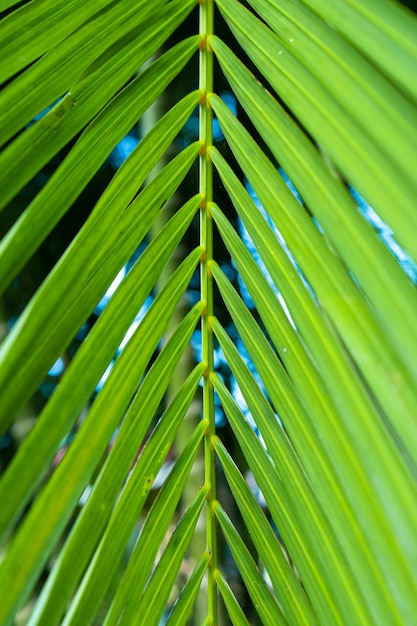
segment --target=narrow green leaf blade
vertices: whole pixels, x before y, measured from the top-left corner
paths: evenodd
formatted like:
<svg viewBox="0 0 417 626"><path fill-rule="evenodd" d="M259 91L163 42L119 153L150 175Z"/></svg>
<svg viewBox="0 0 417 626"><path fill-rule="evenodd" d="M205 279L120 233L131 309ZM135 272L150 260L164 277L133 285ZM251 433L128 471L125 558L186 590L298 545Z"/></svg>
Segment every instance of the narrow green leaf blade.
<svg viewBox="0 0 417 626"><path fill-rule="evenodd" d="M283 553L277 538L246 483L232 459L218 437L212 439L213 445L220 460L228 482L252 539L262 561L268 572L278 600L283 608L284 614L289 624L299 625L304 624L318 624L316 617L294 572Z"/></svg>
<svg viewBox="0 0 417 626"><path fill-rule="evenodd" d="M39 417L36 426L25 439L0 481L0 499L2 503L0 510L0 535L3 539L8 536L38 484L44 472L52 461L60 443L71 429L75 420L87 402L143 303L158 279L169 257L174 251L197 209L200 201L198 197L188 202L175 214L164 228L151 243L119 286L90 332L87 340L81 345L58 387ZM27 464L27 458L31 458L31 464ZM78 394L73 394L76 387ZM117 325L113 322L117 317Z"/></svg>
<svg viewBox="0 0 417 626"><path fill-rule="evenodd" d="M271 95L263 88L224 43L214 37L211 44L234 91L266 143L309 207L345 262L351 270L377 311L379 317L385 321L385 332L393 337L398 344L401 355L408 354L408 344L410 336L414 342L415 329L414 318L416 291L392 256L375 234L372 228L359 214L344 186L330 171L311 142L298 126ZM222 119L227 129L227 119Z"/></svg>
<svg viewBox="0 0 417 626"><path fill-rule="evenodd" d="M18 136L0 155L0 181L3 191L0 201L0 208L4 207L11 198L63 147L97 115L92 122L93 129L88 127L74 148L78 158L74 161L74 152L57 171L57 176L68 166L78 172L77 161L82 161L86 173L80 178L79 185L86 184L118 141L129 131L149 104L148 98L155 98L166 83L180 68L186 54L195 51L200 38L196 36L182 42L168 51L131 81L132 74L137 73L137 66L155 52L162 41L162 35L155 37L154 29L149 29L132 47L130 39L112 56L101 63L82 80L74 85L70 95L66 96L40 119ZM85 155L85 148L90 145L94 149L90 155L92 161L91 166ZM64 212L71 203L67 202L64 206ZM171 67L164 65L171 60ZM77 106L71 106L74 98ZM74 194L72 185L69 190ZM61 201L66 202L64 195ZM167 71L171 68L171 76ZM143 103L139 95L144 97Z"/></svg>
<svg viewBox="0 0 417 626"><path fill-rule="evenodd" d="M276 469L259 440L243 416L229 392L216 373L212 378L212 382L224 408L230 424L238 440L239 444L258 485L262 492L277 527L284 540L287 549L298 571L321 624L326 625L343 624L339 609L336 605L336 600L330 592L324 579L318 575L315 556L311 553L306 544L304 538L295 521L280 479L277 473Z"/></svg>
<svg viewBox="0 0 417 626"><path fill-rule="evenodd" d="M409 560L412 528L417 523L414 479L404 465L402 457L370 396L347 358L340 340L318 308L312 303L300 306L292 297L310 300L310 295L302 284L296 271L288 266L288 275L294 274L289 282L278 269L277 261L280 250L276 244L262 247L262 256L273 279L282 291L293 317L321 372L321 376L325 376L325 385L338 408L351 445L359 462L362 462L370 483L375 503L381 511L381 516L386 519L386 528L379 541L380 550L388 549L388 543L397 547L387 551L386 558L391 561L390 572L392 567L397 567L396 577L390 581L394 593L398 590L396 581L402 578L404 587L401 596L408 587L408 597L411 602L414 574ZM222 222L221 229L228 228L236 249L236 238L229 229L228 223ZM219 226L217 209L214 205L211 210ZM393 534L392 529L397 528L401 522L402 532ZM374 443L371 453L367 444L370 439ZM245 274L245 269L240 261L239 270ZM397 559L392 557L399 552L403 555ZM387 562L382 557L381 567ZM297 281L300 287L293 290ZM255 230L251 230L251 235L256 236Z"/></svg>
<svg viewBox="0 0 417 626"><path fill-rule="evenodd" d="M167 165L126 210L124 206L111 205L114 211L108 209L107 203L99 203L82 229L24 311L2 344L0 350L0 386L7 391L2 394L0 404L0 433L4 431L12 421L14 413L24 403L40 382L50 366L63 351L121 268L129 259L158 214L161 207L172 195L189 170L201 147L197 142L185 149ZM20 373L19 378L14 375L17 367Z"/></svg>
<svg viewBox="0 0 417 626"><path fill-rule="evenodd" d="M207 569L210 558L209 553L204 553L202 557L195 567L189 579L181 591L177 601L168 617L166 624L169 626L182 626L187 623L187 622L190 617L198 592L200 588L202 579Z"/></svg>
<svg viewBox="0 0 417 626"><path fill-rule="evenodd" d="M322 422L327 409L317 406L313 396L306 406L303 396L291 380L257 324L217 264L211 263L210 268L238 331L259 374L267 392L305 468L313 489L337 536L342 539L343 551L362 589L368 604L372 609L375 621L380 622L388 612L394 612L389 600L390 592L378 562L379 546L375 547L378 555L372 554L374 539L379 533L379 517L371 514L373 507L367 506L371 497L367 490L362 494L367 475L360 471L356 459L347 457L345 452L340 450L340 433L332 422ZM341 477L340 468L346 469L346 478Z"/></svg>
<svg viewBox="0 0 417 626"><path fill-rule="evenodd" d="M176 577L183 558L192 537L193 532L208 494L209 488L204 485L186 510L175 530L168 545L163 554L142 596L140 605L131 623L135 626L141 626L141 624L158 625L164 609L168 596Z"/></svg>
<svg viewBox="0 0 417 626"><path fill-rule="evenodd" d="M62 461L32 507L14 539L0 568L3 583L0 589L0 621L10 619L27 598L48 557L53 549L83 491L87 485L130 401L149 361L183 292L188 284L202 251L196 249L179 267L153 304L113 368L91 410L89 417ZM37 538L36 544L30 540L35 534ZM26 549L30 544L31 550Z"/></svg>
<svg viewBox="0 0 417 626"><path fill-rule="evenodd" d="M112 0L98 0L93 3L86 3L81 0L59 0L52 3L48 0L28 3L7 16L0 24L0 54L2 58L7 58L7 62L0 69L0 84L39 57L51 47L55 45L78 28L91 16L110 4ZM26 37L29 29L32 37Z"/></svg>
<svg viewBox="0 0 417 626"><path fill-rule="evenodd" d="M105 626L116 626L123 615L126 619L134 613L151 571L157 552L166 533L189 473L194 462L207 425L206 421L201 421L191 436L156 500L145 522L140 535L106 618Z"/></svg>
<svg viewBox="0 0 417 626"><path fill-rule="evenodd" d="M392 424L402 438L417 466L417 456L409 441L417 432L414 417L417 394L416 390L417 370L414 355L417 350L417 333L401 323L403 315L391 305L392 295L386 292L383 297L389 314L382 326L369 307L359 288L318 231L302 206L296 201L271 163L218 97L212 97L211 101L223 127L230 144L249 180L266 210L273 220L295 260L311 286L320 304L348 348L350 353ZM306 327L298 316L295 300L304 299L304 307L311 319L315 318L314 327L322 336L319 346L328 345L330 350L337 351L336 343L328 329L319 321L320 314L285 248L262 216L261 212L253 209L253 204L228 165L216 149L211 149L210 154L240 216L275 281L277 276L270 268L278 262L280 266L278 285L292 313L295 323L306 336ZM411 320L416 291L404 292L403 301L407 303L405 318ZM386 329L393 327L403 329L390 331L392 343L388 340Z"/></svg>
<svg viewBox="0 0 417 626"><path fill-rule="evenodd" d="M305 4L309 6L339 31L356 47L388 76L392 81L417 100L417 87L414 79L417 60L417 47L415 38L416 22L416 17L401 4L387 0L366 0L362 2L337 0L329 4L326 0L305 0Z"/></svg>
<svg viewBox="0 0 417 626"><path fill-rule="evenodd" d="M379 148L408 179L412 186L416 184L415 174L411 164L417 160L417 109L368 62L336 32L302 3L287 0L278 4L267 0L250 0L251 4L279 37L281 41L325 87Z"/></svg>
<svg viewBox="0 0 417 626"><path fill-rule="evenodd" d="M37 626L52 626L59 621L104 531L117 497L133 463L151 421L166 390L172 375L190 339L201 312L201 307L195 307L183 321L172 336L148 373L131 403L118 433L116 440L74 528L63 549L42 593L44 599L32 618ZM201 368L192 375L184 388L194 390L202 374ZM85 537L90 538L88 543L81 552L78 547Z"/></svg>
<svg viewBox="0 0 417 626"><path fill-rule="evenodd" d="M144 6L140 11L136 5L132 7L130 0L119 0L106 11L91 19L54 49L50 51L13 81L3 90L0 101L0 136L3 144L47 107L52 105L56 100L69 92L70 101L72 104L71 88L84 74L92 69L92 64L114 44L119 40L133 32L135 28L143 31L146 26L146 19L154 12L152 20L159 17L160 8L140 0ZM170 3L169 10L165 10L165 19L160 21L164 41L196 4L196 0L178 0Z"/></svg>
<svg viewBox="0 0 417 626"><path fill-rule="evenodd" d="M275 624L281 626L285 626L286 621L282 614L279 606L271 592L267 586L260 572L243 542L227 515L224 511L219 502L214 502L213 507L214 511L224 535L230 548L235 561L258 613L261 619L263 624Z"/></svg>
<svg viewBox="0 0 417 626"><path fill-rule="evenodd" d="M417 249L415 239L411 234L417 227L417 217L412 200L414 194L413 189L375 145L359 128L352 118L338 105L327 91L312 74L307 71L289 50L283 50L278 37L250 12L245 9L237 0L219 0L218 5L230 27L245 51L272 86L314 138L331 158L343 174L360 192L395 232L399 243L417 260ZM279 54L272 54L272 50L277 50ZM393 211L393 207L402 209Z"/></svg>
<svg viewBox="0 0 417 626"><path fill-rule="evenodd" d="M249 623L244 613L232 591L226 580L220 571L216 570L214 574L215 579L221 594L233 626L249 626Z"/></svg>
<svg viewBox="0 0 417 626"><path fill-rule="evenodd" d="M3 261L0 270L1 291L6 288L86 186L115 146L132 127L140 116L175 76L196 49L197 39L193 38L176 46L157 60L110 102L106 108L92 121L64 160L0 243L0 252ZM36 172L60 145L59 141L62 136L67 142L77 128L73 116L53 125L35 135L29 128L27 141L22 144L19 137L0 157L0 183L4 192L1 197L5 204ZM123 184L122 198L132 198L151 170L190 115L198 100L198 93L194 92L183 99L157 123L118 171L109 189ZM136 177L133 189L132 174L134 169ZM48 117L38 123L48 124ZM145 153L148 157L145 162L142 157ZM85 121L91 120L89 115Z"/></svg>
<svg viewBox="0 0 417 626"><path fill-rule="evenodd" d="M121 494L98 547L72 603L63 621L64 626L82 621L86 625L92 623L110 583L115 565L120 562L124 550L156 476L171 447L182 421L195 393L197 383L201 376L201 368L196 368L184 386L180 389L172 403L168 408L161 422L156 427L154 437L148 442L140 456Z"/></svg>
<svg viewBox="0 0 417 626"><path fill-rule="evenodd" d="M353 581L351 572L342 552L338 540L317 500L305 475L304 470L285 432L247 367L242 361L236 348L216 319L212 319L211 324L247 404L253 418L265 442L266 448L274 463L288 499L287 506L311 554L315 554L315 565L317 573L337 600L341 615L349 613L357 623L368 624L370 618L357 581ZM337 597L337 591L340 587L345 590L341 597ZM321 545L320 553L314 550L316 545Z"/></svg>

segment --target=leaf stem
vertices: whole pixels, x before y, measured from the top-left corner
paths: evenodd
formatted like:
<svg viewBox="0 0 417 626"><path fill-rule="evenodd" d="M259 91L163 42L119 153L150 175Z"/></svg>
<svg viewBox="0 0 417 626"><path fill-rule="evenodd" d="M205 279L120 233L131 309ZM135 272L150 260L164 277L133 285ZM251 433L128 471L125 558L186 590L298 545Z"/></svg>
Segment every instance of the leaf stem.
<svg viewBox="0 0 417 626"><path fill-rule="evenodd" d="M207 366L203 382L203 416L209 423L205 439L205 481L210 487L206 512L206 535L207 549L211 555L208 573L208 609L207 622L213 624L217 622L217 587L214 575L217 565L216 524L211 504L216 498L215 455L211 442L211 438L215 432L215 425L213 387L210 381L210 375L213 371L213 336L208 321L213 314L213 291L212 278L208 268L208 263L213 257L213 223L207 207L212 200L213 179L212 174L212 164L208 157L207 148L212 145L212 112L207 102L206 95L213 91L213 53L207 45L207 39L213 32L214 5L213 0L200 0L200 33L202 40L200 51L199 65L200 89L202 93L202 99L200 105L199 137L203 147L199 162L200 182L200 193L205 197L200 212L200 242L205 251L201 264L201 298L207 304L202 316L202 357Z"/></svg>

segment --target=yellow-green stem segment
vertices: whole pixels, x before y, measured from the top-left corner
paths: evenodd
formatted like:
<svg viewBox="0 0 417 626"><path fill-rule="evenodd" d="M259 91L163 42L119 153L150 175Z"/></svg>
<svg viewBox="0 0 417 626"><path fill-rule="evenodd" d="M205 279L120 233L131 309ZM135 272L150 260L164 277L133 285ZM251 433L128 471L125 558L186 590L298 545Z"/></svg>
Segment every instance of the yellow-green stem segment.
<svg viewBox="0 0 417 626"><path fill-rule="evenodd" d="M208 269L208 263L213 257L213 223L206 206L212 201L212 164L208 157L207 148L212 145L212 112L206 101L206 94L213 92L213 54L206 41L213 33L213 27L214 5L213 0L200 0L200 33L202 37L199 62L200 89L203 95L200 105L200 114L199 137L204 146L199 160L199 179L200 191L204 197L204 201L200 211L200 242L205 251L201 264L201 298L207 305L202 317L202 357L207 366L203 382L203 417L209 421L209 425L205 439L205 481L210 487L206 516L206 533L207 549L211 555L208 573L208 606L207 623L217 624L217 588L214 576L217 565L216 526L215 518L211 508L211 503L216 500L215 455L210 441L215 432L213 387L210 381L210 375L213 370L213 337L208 321L213 314L212 278Z"/></svg>

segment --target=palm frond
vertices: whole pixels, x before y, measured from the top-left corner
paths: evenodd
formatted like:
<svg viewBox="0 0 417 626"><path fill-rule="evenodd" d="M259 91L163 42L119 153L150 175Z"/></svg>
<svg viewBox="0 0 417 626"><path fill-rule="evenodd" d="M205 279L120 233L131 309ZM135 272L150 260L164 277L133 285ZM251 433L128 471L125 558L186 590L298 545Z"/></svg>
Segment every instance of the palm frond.
<svg viewBox="0 0 417 626"><path fill-rule="evenodd" d="M18 440L18 448L0 475L0 625L52 626L217 623L311 626L412 624L416 609L417 563L416 435L417 377L415 208L417 119L415 15L394 0L247 0L170 0L26 1L0 0L0 93L1 315L9 327L0 347L0 463L2 441ZM35 265L74 214L74 205L89 203L60 252L41 270ZM133 131L136 146L110 176L109 157ZM60 380L40 402L40 393L56 360L66 361ZM18 289L34 273L27 293ZM389 245L377 230L391 231Z"/></svg>

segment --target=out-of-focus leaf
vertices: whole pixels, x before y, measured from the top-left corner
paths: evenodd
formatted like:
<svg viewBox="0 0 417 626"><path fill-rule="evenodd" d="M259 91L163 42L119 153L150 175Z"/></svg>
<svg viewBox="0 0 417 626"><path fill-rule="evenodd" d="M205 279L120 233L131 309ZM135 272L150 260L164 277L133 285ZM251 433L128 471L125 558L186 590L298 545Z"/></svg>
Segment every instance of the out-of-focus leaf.
<svg viewBox="0 0 417 626"><path fill-rule="evenodd" d="M343 174L361 193L395 232L399 241L416 260L417 250L415 239L411 234L417 227L417 218L413 201L414 189L367 135L359 128L354 119L338 105L330 94L290 51L281 45L281 41L267 26L248 11L236 0L218 0L218 5L237 39L256 66L317 142L331 158ZM392 209L400 207L401 211Z"/></svg>
<svg viewBox="0 0 417 626"><path fill-rule="evenodd" d="M341 0L336 0L330 3L325 0L303 0L309 6L340 32L381 70L383 74L387 74L392 81L400 86L407 94L411 94L417 102L417 87L414 80L417 57L417 48L415 36L416 24L416 17L401 4L387 0L365 0L361 3Z"/></svg>
<svg viewBox="0 0 417 626"><path fill-rule="evenodd" d="M39 609L32 616L33 624L52 626L59 621L92 555L109 520L113 506L138 452L148 428L168 385L174 370L189 341L201 312L199 307L195 307L179 326L154 364L141 385L125 416L111 451L72 532L65 545L45 587ZM182 393L189 401L202 374L201 364L183 387ZM79 545L85 536L90 539L83 551L79 551ZM183 406L174 417L181 418ZM156 463L157 455L154 454L155 470L159 469ZM176 422L173 418L171 425L173 428ZM160 424L158 433L162 432ZM137 504L142 500L138 497Z"/></svg>

